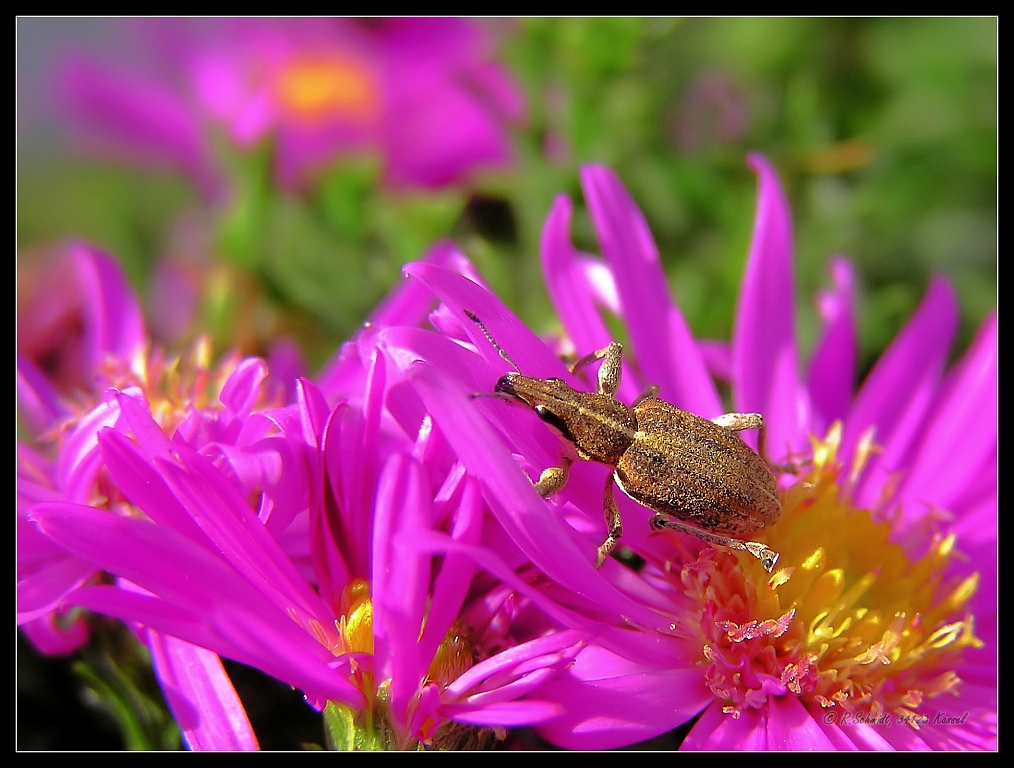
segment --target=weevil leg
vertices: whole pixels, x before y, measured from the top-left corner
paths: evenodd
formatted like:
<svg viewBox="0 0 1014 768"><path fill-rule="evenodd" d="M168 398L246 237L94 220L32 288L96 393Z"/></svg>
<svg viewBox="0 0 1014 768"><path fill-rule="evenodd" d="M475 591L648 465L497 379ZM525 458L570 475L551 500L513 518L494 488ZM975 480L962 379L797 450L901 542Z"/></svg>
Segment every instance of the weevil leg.
<svg viewBox="0 0 1014 768"><path fill-rule="evenodd" d="M711 420L717 425L735 432L753 429L758 430L758 446L761 447L766 439L766 426L762 415L758 413L726 413Z"/></svg>
<svg viewBox="0 0 1014 768"><path fill-rule="evenodd" d="M620 384L622 365L622 346L616 342L612 342L607 346L595 351L578 360L570 368L571 373L576 373L581 369L598 360L604 360L598 371L597 390L599 394L615 395L619 388Z"/></svg>
<svg viewBox="0 0 1014 768"><path fill-rule="evenodd" d="M546 497L553 495L561 491L567 483L572 462L571 458L565 457L561 457L561 465L547 468L541 474L539 479L534 485L535 489L541 496Z"/></svg>
<svg viewBox="0 0 1014 768"><path fill-rule="evenodd" d="M675 520L659 512L648 522L652 530L659 530L663 528L670 528L699 538L709 543L715 544L740 551L745 551L760 560L766 571L770 574L781 555L759 542L749 542L706 532Z"/></svg>
<svg viewBox="0 0 1014 768"><path fill-rule="evenodd" d="M762 415L757 413L742 414L738 413L728 413L713 419L713 423L733 431L741 431L751 429L758 429L758 453L774 471L780 473L797 474L809 461L778 463L774 463L767 454L766 443L766 426Z"/></svg>
<svg viewBox="0 0 1014 768"><path fill-rule="evenodd" d="M597 550L596 568L601 568L610 552L614 549L622 535L622 522L614 491L614 479L611 472L607 477L604 490L603 511L607 526L607 537Z"/></svg>
<svg viewBox="0 0 1014 768"><path fill-rule="evenodd" d="M757 452L770 466L771 463L766 452L766 426L762 415L758 413L728 413L711 420L717 425L736 432L752 429L756 429L758 433Z"/></svg>

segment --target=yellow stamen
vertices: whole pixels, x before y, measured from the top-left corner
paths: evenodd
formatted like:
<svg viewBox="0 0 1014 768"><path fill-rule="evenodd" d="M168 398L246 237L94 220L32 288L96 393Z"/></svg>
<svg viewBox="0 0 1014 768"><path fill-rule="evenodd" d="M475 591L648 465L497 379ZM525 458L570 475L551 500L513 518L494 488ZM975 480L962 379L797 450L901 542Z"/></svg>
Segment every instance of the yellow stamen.
<svg viewBox="0 0 1014 768"><path fill-rule="evenodd" d="M278 75L275 89L279 102L288 114L307 124L337 117L365 124L375 119L379 110L378 85L374 74L365 63L346 55L331 53L326 55L309 55L292 60Z"/></svg>
<svg viewBox="0 0 1014 768"><path fill-rule="evenodd" d="M388 709L392 681L388 679L377 680L375 675L359 671L357 675L357 682L370 704L364 711L355 712L345 707L329 707L335 726L340 725L344 738L335 741L337 745L349 744L358 749L410 749L422 746L412 734L406 734L392 720ZM343 640L336 652L359 652L372 654L374 650L373 609L369 583L358 578L350 583L342 593L340 608L341 616L334 624ZM475 657L469 631L453 624L438 648L423 680L419 681L419 693L432 684L444 689L475 663ZM488 737L487 731L453 723L439 723L428 719L418 726L428 735L424 738L427 746L441 747L461 741ZM417 634L421 636L421 626Z"/></svg>

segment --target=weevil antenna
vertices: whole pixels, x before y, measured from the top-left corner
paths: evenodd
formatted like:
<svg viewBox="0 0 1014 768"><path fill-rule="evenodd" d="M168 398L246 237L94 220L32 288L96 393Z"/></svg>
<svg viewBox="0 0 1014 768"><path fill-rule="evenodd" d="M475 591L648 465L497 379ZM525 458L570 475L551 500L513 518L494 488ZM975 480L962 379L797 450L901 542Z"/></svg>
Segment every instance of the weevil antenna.
<svg viewBox="0 0 1014 768"><path fill-rule="evenodd" d="M464 313L476 324L492 347L497 351L500 357L519 373L521 372L520 368L500 345L496 341L484 324L475 313L465 308Z"/></svg>

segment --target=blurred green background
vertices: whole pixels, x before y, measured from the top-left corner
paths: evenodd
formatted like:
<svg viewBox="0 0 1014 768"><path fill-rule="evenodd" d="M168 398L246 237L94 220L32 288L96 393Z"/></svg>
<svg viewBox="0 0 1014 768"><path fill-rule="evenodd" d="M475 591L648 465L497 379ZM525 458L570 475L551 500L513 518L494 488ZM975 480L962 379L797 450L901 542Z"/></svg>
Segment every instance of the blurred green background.
<svg viewBox="0 0 1014 768"><path fill-rule="evenodd" d="M839 253L853 260L857 273L862 372L866 371L916 308L933 273L945 275L958 291L962 314L956 355L997 302L997 18L594 18L485 20L499 40L499 58L517 77L529 102L529 122L513 136L519 160L511 170L480 175L473 185L434 193L393 193L378 188L376 164L364 159L340 161L303 197L284 193L267 182L268 157L248 157L236 170L241 192L229 210L210 213L186 179L79 158L67 151L61 126L46 120L46 61L73 41L110 46L109 19L18 19L18 90L17 240L19 267L64 237L76 236L95 242L122 260L137 290L147 294L155 265L169 254L191 251L228 271L227 287L208 292L196 324L215 333L218 351L236 345L255 353L281 332L297 339L316 365L326 359L399 279L403 263L419 258L437 238L453 237L518 314L541 332L556 327L540 274L538 244L542 223L555 195L565 192L581 205L578 170L582 163L605 163L616 169L649 220L678 302L699 338L728 338L752 225L757 184L744 159L750 150L764 153L778 169L792 205L795 227L798 324L805 359L817 333L813 296L827 282L827 259ZM34 660L19 648L19 747L38 748L22 741L22 722L54 673L65 686L68 668ZM75 731L72 744L51 732L48 749L115 746L118 728ZM597 251L588 221L580 207L574 237L584 250ZM93 706L73 716L86 719L102 709ZM65 687L57 695L79 698Z"/></svg>
<svg viewBox="0 0 1014 768"><path fill-rule="evenodd" d="M139 290L146 290L153 265L179 245L187 226L209 229L207 246L216 258L240 267L321 362L399 278L400 269L439 237L453 236L521 316L540 329L553 324L538 265L539 230L555 194L568 193L581 205L577 174L580 163L607 163L617 171L649 219L680 305L699 336L727 338L752 223L756 182L744 163L748 151L761 151L776 165L789 194L795 222L798 303L803 341L813 341L813 292L826 282L826 261L833 254L848 255L858 271L863 366L875 358L911 314L934 271L947 275L961 294L963 344L996 300L997 19L993 18L572 19L487 20L500 40L500 59L516 74L528 98L531 120L515 136L519 162L511 172L480 175L472 187L433 193L391 194L377 189L375 165L362 160L340 162L305 198L284 194L265 182L266 159L237 168L243 192L225 215L208 224L196 193L185 179L73 157L62 151L59 128L39 129L30 111L19 119L17 241L20 254L71 235L90 239L122 259ZM79 36L98 46L109 41L108 20L21 19L38 58L36 39L51 40L49 51ZM203 320L227 344L236 306L215 304ZM586 219L579 217L575 235L586 248L595 248ZM27 76L40 70L31 61L20 66Z"/></svg>

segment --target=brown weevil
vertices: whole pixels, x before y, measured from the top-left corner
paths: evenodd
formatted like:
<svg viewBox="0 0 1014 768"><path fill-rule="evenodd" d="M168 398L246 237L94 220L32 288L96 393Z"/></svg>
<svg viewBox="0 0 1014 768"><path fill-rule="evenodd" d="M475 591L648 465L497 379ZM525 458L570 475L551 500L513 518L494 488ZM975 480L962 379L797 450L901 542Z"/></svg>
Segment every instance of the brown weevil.
<svg viewBox="0 0 1014 768"><path fill-rule="evenodd" d="M630 498L656 512L650 523L652 529L671 528L712 543L749 553L760 560L767 572L771 572L780 555L763 544L739 538L767 528L779 519L782 509L772 468L764 458L766 428L761 414L729 413L707 421L657 398L658 386L651 386L628 407L614 397L620 385L622 346L615 342L578 360L569 369L573 373L601 359L596 393L577 391L559 378L538 379L524 375L472 311L465 311L502 358L516 370L499 377L493 395L527 404L544 421L558 430L582 460L599 462L614 468L605 483L603 509L609 535L598 548L596 566L600 568L622 535L622 523L614 492L614 483ZM544 469L534 488L546 498L562 490L568 479L572 459L562 455L560 465ZM758 454L737 436L737 431L758 429Z"/></svg>

